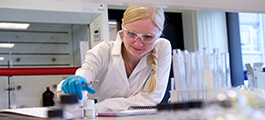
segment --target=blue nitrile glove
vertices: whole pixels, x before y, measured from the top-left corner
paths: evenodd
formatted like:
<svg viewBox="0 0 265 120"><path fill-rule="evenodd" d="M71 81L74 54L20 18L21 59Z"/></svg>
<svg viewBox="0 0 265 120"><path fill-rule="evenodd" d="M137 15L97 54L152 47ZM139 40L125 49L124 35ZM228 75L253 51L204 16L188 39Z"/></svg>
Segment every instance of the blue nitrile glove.
<svg viewBox="0 0 265 120"><path fill-rule="evenodd" d="M82 100L83 98L82 94L82 90L85 90L92 94L95 94L96 92L90 85L82 86L84 84L88 82L82 77L80 76L71 76L67 78L62 84L61 90L65 93L70 94L76 94L78 96L79 100Z"/></svg>

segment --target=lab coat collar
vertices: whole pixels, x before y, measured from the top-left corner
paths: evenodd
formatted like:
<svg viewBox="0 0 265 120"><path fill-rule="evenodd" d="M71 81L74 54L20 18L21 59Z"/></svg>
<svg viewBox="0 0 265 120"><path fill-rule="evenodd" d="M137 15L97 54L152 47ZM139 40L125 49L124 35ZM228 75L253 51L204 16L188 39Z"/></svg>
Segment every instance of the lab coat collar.
<svg viewBox="0 0 265 120"><path fill-rule="evenodd" d="M124 64L123 60L121 56L121 50L122 40L119 33L122 31L118 31L120 32L117 32L116 40L114 42L113 48L111 52L111 56L117 61L116 65L117 64L119 69L118 70L121 75L121 77L122 75L124 79L127 84L129 84L127 78ZM121 69L122 68L124 69Z"/></svg>
<svg viewBox="0 0 265 120"><path fill-rule="evenodd" d="M118 31L120 32L117 32L117 36L115 41L114 44L111 54L114 55L121 55L121 50L122 40L120 34L118 34L122 31Z"/></svg>

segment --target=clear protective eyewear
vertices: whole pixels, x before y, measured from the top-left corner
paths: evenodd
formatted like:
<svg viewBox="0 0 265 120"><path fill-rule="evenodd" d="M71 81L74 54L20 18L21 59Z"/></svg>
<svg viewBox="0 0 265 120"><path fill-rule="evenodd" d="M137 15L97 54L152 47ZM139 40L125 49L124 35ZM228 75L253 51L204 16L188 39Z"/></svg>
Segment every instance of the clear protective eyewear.
<svg viewBox="0 0 265 120"><path fill-rule="evenodd" d="M125 31L126 34L131 38L135 40L139 37L139 39L140 37L142 41L143 40L145 42L150 42L151 41L158 36L161 32L158 34L142 34L127 30L124 26L122 26L122 30Z"/></svg>

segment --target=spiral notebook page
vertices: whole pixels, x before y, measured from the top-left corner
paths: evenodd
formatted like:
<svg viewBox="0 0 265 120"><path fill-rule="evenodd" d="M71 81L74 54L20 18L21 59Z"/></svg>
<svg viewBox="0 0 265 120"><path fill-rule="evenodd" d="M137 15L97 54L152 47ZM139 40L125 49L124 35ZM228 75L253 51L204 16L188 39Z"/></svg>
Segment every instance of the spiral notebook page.
<svg viewBox="0 0 265 120"><path fill-rule="evenodd" d="M150 110L157 109L157 106L130 106L130 108L129 106L127 110Z"/></svg>

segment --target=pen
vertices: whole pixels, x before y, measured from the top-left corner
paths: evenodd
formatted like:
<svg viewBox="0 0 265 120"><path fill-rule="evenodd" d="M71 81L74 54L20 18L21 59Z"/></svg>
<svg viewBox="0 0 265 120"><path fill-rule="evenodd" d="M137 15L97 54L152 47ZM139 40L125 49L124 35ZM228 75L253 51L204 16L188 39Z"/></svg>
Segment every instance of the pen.
<svg viewBox="0 0 265 120"><path fill-rule="evenodd" d="M96 80L95 81L91 81L81 85L83 86L81 87L95 83L98 83L100 81ZM61 90L57 91L54 93L59 93L63 91Z"/></svg>

